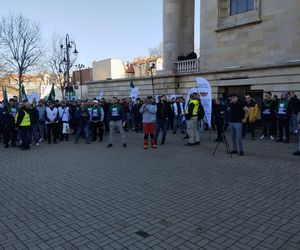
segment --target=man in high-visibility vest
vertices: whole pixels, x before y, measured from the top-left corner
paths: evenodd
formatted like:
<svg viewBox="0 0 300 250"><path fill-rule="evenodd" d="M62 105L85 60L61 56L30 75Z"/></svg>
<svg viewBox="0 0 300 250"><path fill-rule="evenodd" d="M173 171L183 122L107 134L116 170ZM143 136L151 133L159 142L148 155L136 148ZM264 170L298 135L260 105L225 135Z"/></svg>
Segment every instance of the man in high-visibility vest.
<svg viewBox="0 0 300 250"><path fill-rule="evenodd" d="M200 138L198 130L198 119L199 101L197 98L197 94L195 93L194 93L190 95L190 100L188 103L187 108L186 106L185 116L187 123L187 131L189 138L189 142L185 145L188 146L199 145L200 143Z"/></svg>
<svg viewBox="0 0 300 250"><path fill-rule="evenodd" d="M22 142L21 146L20 146L22 150L29 150L30 148L30 130L31 124L30 113L29 108L30 110L30 103L23 103L20 105L20 109L19 111L16 115L16 128L18 128L19 132L20 138Z"/></svg>

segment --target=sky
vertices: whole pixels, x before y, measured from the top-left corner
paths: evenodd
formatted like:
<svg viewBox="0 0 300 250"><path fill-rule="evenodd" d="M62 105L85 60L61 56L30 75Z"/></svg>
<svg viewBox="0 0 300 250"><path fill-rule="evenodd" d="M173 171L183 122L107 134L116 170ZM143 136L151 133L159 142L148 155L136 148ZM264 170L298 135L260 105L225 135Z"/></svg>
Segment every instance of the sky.
<svg viewBox="0 0 300 250"><path fill-rule="evenodd" d="M1 1L0 15L17 14L22 14L32 20L40 23L43 39L46 45L49 44L54 33L60 34L63 38L68 33L73 41L75 41L79 52L77 63L83 64L87 67L91 67L93 61L101 60L109 58L119 58L125 62L131 61L136 57L149 55L149 47L156 47L163 41L163 0L153 0L149 1L143 0L86 0L82 1L68 0L9 0L5 1ZM197 32L195 36L197 39Z"/></svg>

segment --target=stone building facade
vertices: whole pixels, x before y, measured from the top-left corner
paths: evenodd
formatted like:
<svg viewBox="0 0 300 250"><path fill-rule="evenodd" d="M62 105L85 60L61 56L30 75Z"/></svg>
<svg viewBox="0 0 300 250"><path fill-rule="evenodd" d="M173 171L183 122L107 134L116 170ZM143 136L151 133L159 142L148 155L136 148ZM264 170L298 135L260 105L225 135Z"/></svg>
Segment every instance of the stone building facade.
<svg viewBox="0 0 300 250"><path fill-rule="evenodd" d="M190 87L195 86L195 78L199 76L204 77L211 83L214 96L219 95L224 92L234 92L242 95L249 91L259 90L272 92L278 94L283 91L294 91L300 96L300 31L299 27L300 19L300 0L275 0L271 1L263 0L201 0L200 9L201 24L200 37L200 57L196 59L178 62L177 59L180 54L186 54L194 49L194 24L195 0L164 0L163 17L163 51L164 71L154 78L156 94L168 93L185 95ZM89 87L89 95L92 97L98 93L98 88L107 88L115 95L128 96L128 79L115 82L90 82ZM147 90L151 89L151 78L136 78L137 85L139 84L143 94L148 95Z"/></svg>

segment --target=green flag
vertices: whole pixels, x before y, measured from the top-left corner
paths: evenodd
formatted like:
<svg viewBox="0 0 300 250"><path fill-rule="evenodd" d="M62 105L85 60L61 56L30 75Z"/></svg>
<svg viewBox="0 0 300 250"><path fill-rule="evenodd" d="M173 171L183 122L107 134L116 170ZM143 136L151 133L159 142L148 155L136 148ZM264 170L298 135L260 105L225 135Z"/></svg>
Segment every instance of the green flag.
<svg viewBox="0 0 300 250"><path fill-rule="evenodd" d="M48 97L47 102L52 101L50 102L55 102L55 96L56 98L55 93L54 84L52 84L52 87Z"/></svg>
<svg viewBox="0 0 300 250"><path fill-rule="evenodd" d="M6 86L2 86L3 98L4 102L7 103L8 103L8 98L7 93Z"/></svg>
<svg viewBox="0 0 300 250"><path fill-rule="evenodd" d="M27 101L28 101L27 96L26 94L24 85L22 84L20 88L19 100L20 102Z"/></svg>
<svg viewBox="0 0 300 250"><path fill-rule="evenodd" d="M132 89L136 88L135 87L132 80L131 80L130 84L130 88Z"/></svg>

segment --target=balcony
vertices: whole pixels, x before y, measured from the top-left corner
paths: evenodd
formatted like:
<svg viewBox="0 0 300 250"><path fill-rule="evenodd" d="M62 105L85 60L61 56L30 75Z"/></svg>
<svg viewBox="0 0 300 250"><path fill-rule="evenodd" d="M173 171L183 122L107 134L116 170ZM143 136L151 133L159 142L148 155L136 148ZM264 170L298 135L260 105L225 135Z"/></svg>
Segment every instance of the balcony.
<svg viewBox="0 0 300 250"><path fill-rule="evenodd" d="M200 61L198 57L197 59L187 60L179 61L175 62L176 72L177 74L190 73L199 72L200 68Z"/></svg>

